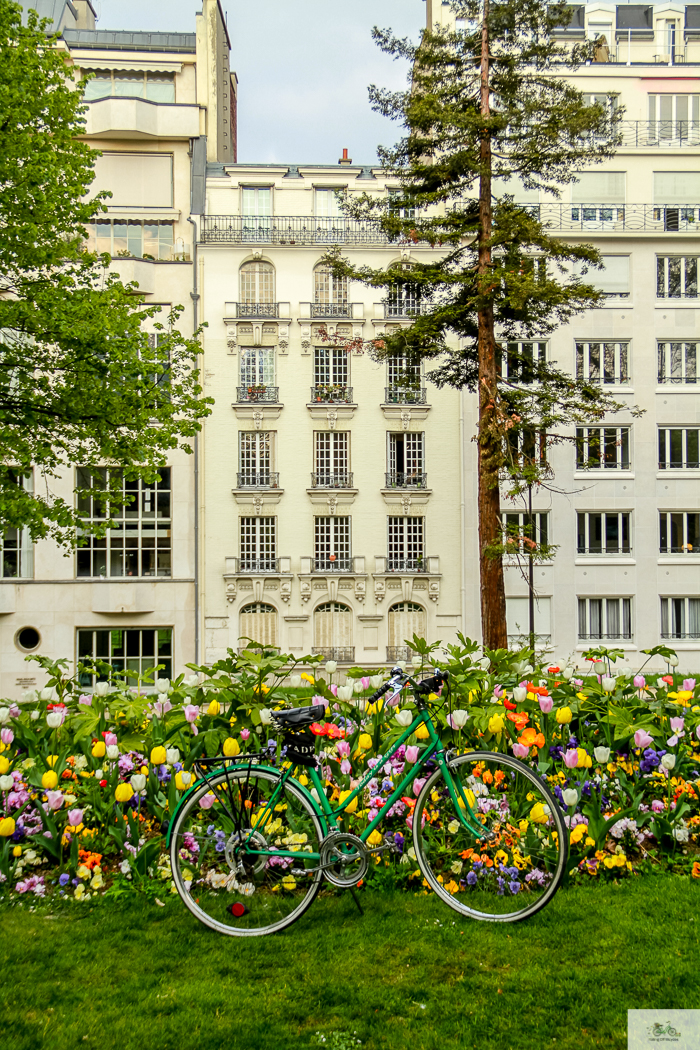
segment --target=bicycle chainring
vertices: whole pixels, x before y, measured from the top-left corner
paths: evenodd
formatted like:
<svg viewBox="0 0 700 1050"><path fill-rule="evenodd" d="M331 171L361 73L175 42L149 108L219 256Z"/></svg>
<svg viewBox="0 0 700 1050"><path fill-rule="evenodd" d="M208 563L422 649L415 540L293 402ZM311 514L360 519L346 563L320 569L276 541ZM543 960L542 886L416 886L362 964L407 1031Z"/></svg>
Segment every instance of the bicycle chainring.
<svg viewBox="0 0 700 1050"><path fill-rule="evenodd" d="M364 842L357 836L349 833L331 833L321 842L320 860L325 878L333 885L340 888L348 888L356 885L367 873L369 854Z"/></svg>

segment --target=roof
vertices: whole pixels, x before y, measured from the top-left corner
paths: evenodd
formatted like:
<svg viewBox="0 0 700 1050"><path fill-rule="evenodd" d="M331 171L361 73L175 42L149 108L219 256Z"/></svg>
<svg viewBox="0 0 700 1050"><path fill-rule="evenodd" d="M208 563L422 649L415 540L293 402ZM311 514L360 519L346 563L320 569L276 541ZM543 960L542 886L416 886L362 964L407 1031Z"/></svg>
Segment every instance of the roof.
<svg viewBox="0 0 700 1050"><path fill-rule="evenodd" d="M196 52L196 33L135 32L100 30L64 30L63 37L70 48L82 48L168 52ZM46 3L59 2L59 0L45 0ZM42 0L33 0L41 4Z"/></svg>
<svg viewBox="0 0 700 1050"><path fill-rule="evenodd" d="M77 13L70 0L20 0L23 11L22 21L26 24L29 10L34 10L41 19L46 18L51 19L51 29L55 31L60 28L63 23L67 8L73 18L77 20Z"/></svg>

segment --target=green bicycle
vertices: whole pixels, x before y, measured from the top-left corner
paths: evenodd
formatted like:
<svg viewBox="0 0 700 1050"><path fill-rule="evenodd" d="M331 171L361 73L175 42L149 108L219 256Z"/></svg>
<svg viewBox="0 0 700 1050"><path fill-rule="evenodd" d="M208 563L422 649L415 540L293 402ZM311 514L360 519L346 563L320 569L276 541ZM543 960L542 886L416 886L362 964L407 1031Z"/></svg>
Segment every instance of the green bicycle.
<svg viewBox="0 0 700 1050"><path fill-rule="evenodd" d="M397 847L392 835L374 848L367 842L382 820L418 776L426 777L411 812L406 808L417 863L427 885L447 904L461 914L479 920L510 922L529 918L551 900L564 874L568 848L568 833L558 803L544 780L518 759L506 754L476 751L462 754L444 748L428 709L428 695L438 691L448 677L443 670L420 682L395 667L388 682L373 695L369 703L392 691L388 704L395 703L407 682L413 689L416 717L382 759L384 765L421 725L427 727L428 744L360 835L350 832L344 823L362 802L376 771L369 767L354 790L342 794L339 804L331 806L318 770L311 724L326 714L323 704L273 712L275 727L283 733L285 767L276 768L268 755L242 755L232 759L199 759L196 764L197 782L182 799L167 834L175 886L189 910L210 929L232 936L259 936L280 931L298 919L314 901L324 878L335 887L353 888L363 878L374 855ZM293 773L300 765L304 770L297 779Z"/></svg>

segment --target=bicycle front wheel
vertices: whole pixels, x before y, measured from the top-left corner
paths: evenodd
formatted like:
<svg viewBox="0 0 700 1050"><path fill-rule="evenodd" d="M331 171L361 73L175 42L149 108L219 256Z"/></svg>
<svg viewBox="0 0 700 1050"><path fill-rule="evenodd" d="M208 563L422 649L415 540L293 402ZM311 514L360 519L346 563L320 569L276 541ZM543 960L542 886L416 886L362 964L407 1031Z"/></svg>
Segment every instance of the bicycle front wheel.
<svg viewBox="0 0 700 1050"><path fill-rule="evenodd" d="M512 756L489 752L474 752L457 757L449 765L457 795L461 789L474 816L468 813L469 822L482 824L485 834L481 836L460 821L445 778L439 769L426 781L416 803L413 818L414 847L419 866L427 883L447 904L462 914L479 920L510 922L528 918L551 900L563 877L568 853L568 833L557 801L540 775Z"/></svg>
<svg viewBox="0 0 700 1050"><path fill-rule="evenodd" d="M213 931L234 936L257 936L277 932L296 921L310 905L319 891L322 874L318 857L323 830L315 809L298 785L289 778L279 792L281 774L273 770L243 766L218 774L199 784L176 817L171 836L170 854L174 883L190 912ZM274 855L280 850L295 857Z"/></svg>

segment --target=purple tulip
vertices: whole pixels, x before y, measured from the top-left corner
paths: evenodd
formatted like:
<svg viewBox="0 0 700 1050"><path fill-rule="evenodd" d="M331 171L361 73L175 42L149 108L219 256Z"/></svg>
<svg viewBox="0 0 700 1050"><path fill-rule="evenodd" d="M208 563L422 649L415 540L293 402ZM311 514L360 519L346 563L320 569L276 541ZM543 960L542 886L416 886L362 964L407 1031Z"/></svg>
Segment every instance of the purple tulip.
<svg viewBox="0 0 700 1050"><path fill-rule="evenodd" d="M553 705L553 700L551 697L539 696L539 705L542 712L546 714L550 713L552 709Z"/></svg>
<svg viewBox="0 0 700 1050"><path fill-rule="evenodd" d="M326 698L319 695L314 695L312 698L312 704L317 705L323 705L327 710L329 702Z"/></svg>
<svg viewBox="0 0 700 1050"><path fill-rule="evenodd" d="M250 734L250 730L247 728L243 728L240 733L241 739L245 741L249 738Z"/></svg>
<svg viewBox="0 0 700 1050"><path fill-rule="evenodd" d="M68 812L68 824L74 827L78 827L83 821L83 810L79 809L75 809Z"/></svg>
<svg viewBox="0 0 700 1050"><path fill-rule="evenodd" d="M92 696L86 694L82 694L78 699L78 704L90 707L92 706Z"/></svg>
<svg viewBox="0 0 700 1050"><path fill-rule="evenodd" d="M564 754L563 759L566 767L572 769L578 765L579 758L577 749L568 749Z"/></svg>
<svg viewBox="0 0 700 1050"><path fill-rule="evenodd" d="M190 723L194 723L199 715L199 706L190 704L184 707L184 712L186 720Z"/></svg>
<svg viewBox="0 0 700 1050"><path fill-rule="evenodd" d="M634 676L633 681L634 686L639 689L643 689L646 685L646 681L644 676L640 674Z"/></svg>
<svg viewBox="0 0 700 1050"><path fill-rule="evenodd" d="M8 728L3 728L0 732L0 739L4 745L11 745L14 739L14 734L12 730Z"/></svg>
<svg viewBox="0 0 700 1050"><path fill-rule="evenodd" d="M342 740L337 742L336 748L339 755L343 758L347 758L350 753L350 745L346 740Z"/></svg>
<svg viewBox="0 0 700 1050"><path fill-rule="evenodd" d="M642 749L649 747L653 742L653 737L643 729L640 729L635 732L634 736L635 746Z"/></svg>
<svg viewBox="0 0 700 1050"><path fill-rule="evenodd" d="M512 744L513 754L518 758L526 758L529 753L529 747L517 742Z"/></svg>
<svg viewBox="0 0 700 1050"><path fill-rule="evenodd" d="M682 684L682 691L694 691L696 684L696 679L685 679Z"/></svg>
<svg viewBox="0 0 700 1050"><path fill-rule="evenodd" d="M418 759L419 749L416 745L406 746L405 753L406 762L410 764L414 764Z"/></svg>

